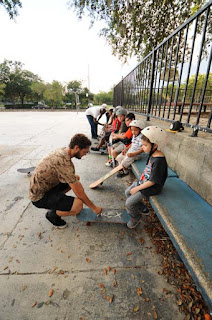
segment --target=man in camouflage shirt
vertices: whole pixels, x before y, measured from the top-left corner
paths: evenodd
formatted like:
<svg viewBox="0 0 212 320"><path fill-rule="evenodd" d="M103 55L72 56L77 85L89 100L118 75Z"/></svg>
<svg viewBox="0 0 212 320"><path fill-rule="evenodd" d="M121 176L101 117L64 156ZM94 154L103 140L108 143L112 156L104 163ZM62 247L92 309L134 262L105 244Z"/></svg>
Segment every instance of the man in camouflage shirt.
<svg viewBox="0 0 212 320"><path fill-rule="evenodd" d="M75 174L75 170L74 165L71 159L74 157L80 159L88 153L91 143L91 142L84 134L75 134L72 138L68 147L57 149L40 161L31 178L29 192L29 198L36 207L40 208L51 209L46 213L46 217L55 227L62 228L66 227L66 222L60 217L63 216L77 215L83 208L83 203L88 206L91 210L97 214L101 213L102 208L97 206L89 199L84 191L83 187L79 180L79 176ZM71 188L77 197L74 197L65 195Z"/></svg>

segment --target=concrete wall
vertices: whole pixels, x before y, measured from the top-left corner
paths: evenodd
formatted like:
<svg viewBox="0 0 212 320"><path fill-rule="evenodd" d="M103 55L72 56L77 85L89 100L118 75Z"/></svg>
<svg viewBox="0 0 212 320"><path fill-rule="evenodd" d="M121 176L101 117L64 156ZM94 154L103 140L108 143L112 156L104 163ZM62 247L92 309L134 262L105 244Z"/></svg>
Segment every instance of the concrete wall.
<svg viewBox="0 0 212 320"><path fill-rule="evenodd" d="M178 174L179 178L185 182L195 191L203 198L212 205L212 138L211 134L207 133L199 132L198 137L191 137L192 129L188 128L185 128L184 132L172 133L167 132L169 137L168 143L163 151L166 156L169 167ZM144 122L148 125L156 125L164 129L168 129L170 124L164 121L152 120L148 122ZM144 117L138 116L135 118L140 118L144 121Z"/></svg>

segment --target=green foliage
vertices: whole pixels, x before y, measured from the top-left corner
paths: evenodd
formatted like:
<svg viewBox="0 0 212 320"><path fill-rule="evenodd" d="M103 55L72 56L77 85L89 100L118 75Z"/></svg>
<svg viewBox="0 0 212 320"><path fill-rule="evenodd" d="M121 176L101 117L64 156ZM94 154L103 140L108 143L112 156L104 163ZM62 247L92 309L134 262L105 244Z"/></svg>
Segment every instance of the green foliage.
<svg viewBox="0 0 212 320"><path fill-rule="evenodd" d="M18 0L0 0L0 6L3 6L5 8L9 15L11 19L14 19L18 14L18 8L21 8L22 6L21 2Z"/></svg>
<svg viewBox="0 0 212 320"><path fill-rule="evenodd" d="M49 83L45 86L45 90L44 90L43 94L45 101L53 107L57 106L61 106L63 102L63 88L62 84L57 81L54 80L51 84Z"/></svg>
<svg viewBox="0 0 212 320"><path fill-rule="evenodd" d="M108 105L112 105L113 103L113 92L111 91L107 92L101 92L95 95L94 98L94 102L97 104L101 104L106 103Z"/></svg>
<svg viewBox="0 0 212 320"><path fill-rule="evenodd" d="M0 99L2 99L3 95L4 97L5 91L4 90L6 85L4 83L0 83Z"/></svg>
<svg viewBox="0 0 212 320"><path fill-rule="evenodd" d="M79 0L69 1L69 5L74 8L78 17L82 18L83 14L89 14L92 26L95 20L103 20L107 26L101 30L101 35L105 36L112 48L113 53L126 60L130 55L136 55L139 59L147 54L168 36L189 17L195 12L204 4L205 0L163 0L152 0L148 1L144 0L130 0L126 1L120 0L87 0L85 1Z"/></svg>
<svg viewBox="0 0 212 320"><path fill-rule="evenodd" d="M90 101L93 101L94 95L94 94L89 91L87 87L83 88L82 85L81 81L73 80L75 81L70 81L67 85L67 91L64 100L65 102L73 104L71 105L75 107L76 107L76 99L79 99L77 98L78 96L79 97L80 105L83 106L87 106ZM77 96L76 98L76 94Z"/></svg>
<svg viewBox="0 0 212 320"><path fill-rule="evenodd" d="M32 94L32 89L31 87L33 82L39 81L39 77L31 72L26 70L21 69L23 68L23 67L22 63L17 61L13 62L12 61L4 60L4 61L0 66L0 84L5 86L4 87L4 98L13 101L13 102L18 99L21 103L22 105L24 104L24 100L27 99L31 98Z"/></svg>

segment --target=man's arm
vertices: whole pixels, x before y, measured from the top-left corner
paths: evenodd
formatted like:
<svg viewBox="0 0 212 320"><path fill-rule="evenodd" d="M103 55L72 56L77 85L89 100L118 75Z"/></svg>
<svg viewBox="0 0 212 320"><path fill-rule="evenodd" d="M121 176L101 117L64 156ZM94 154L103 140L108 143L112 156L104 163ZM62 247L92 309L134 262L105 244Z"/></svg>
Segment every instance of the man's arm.
<svg viewBox="0 0 212 320"><path fill-rule="evenodd" d="M97 214L100 214L102 210L102 208L95 205L94 204L87 196L82 185L79 181L75 182L77 183L69 184L71 188L77 197L82 200L84 204L88 206L91 210Z"/></svg>

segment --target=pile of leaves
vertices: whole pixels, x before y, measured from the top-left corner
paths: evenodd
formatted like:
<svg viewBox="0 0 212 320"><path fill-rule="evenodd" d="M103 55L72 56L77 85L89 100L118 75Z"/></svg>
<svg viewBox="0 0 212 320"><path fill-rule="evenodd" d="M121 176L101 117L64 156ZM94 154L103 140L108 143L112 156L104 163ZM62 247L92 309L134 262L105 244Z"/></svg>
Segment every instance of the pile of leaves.
<svg viewBox="0 0 212 320"><path fill-rule="evenodd" d="M165 276L167 282L176 288L178 295L177 303L181 311L185 313L185 320L209 320L211 319L208 308L205 303L200 293L197 289L195 284L178 254L169 237L163 228L157 216L153 210L150 207L151 212L149 216L145 217L145 223L146 221L145 230L150 236L153 243L156 247L156 253L160 253L162 256L162 269L158 273Z"/></svg>

